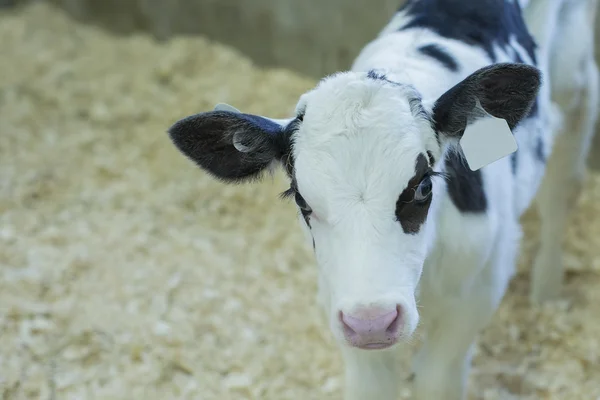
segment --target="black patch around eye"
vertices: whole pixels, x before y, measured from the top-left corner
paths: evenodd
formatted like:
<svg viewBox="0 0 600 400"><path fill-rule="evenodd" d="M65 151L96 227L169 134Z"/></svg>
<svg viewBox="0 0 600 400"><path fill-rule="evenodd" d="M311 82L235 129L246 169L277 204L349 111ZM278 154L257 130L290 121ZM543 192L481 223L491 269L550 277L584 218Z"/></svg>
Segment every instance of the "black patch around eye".
<svg viewBox="0 0 600 400"><path fill-rule="evenodd" d="M408 234L417 234L426 219L432 198L431 194L421 201L416 201L415 196L420 184L426 180L431 180L432 175L437 175L430 169L427 159L424 154L419 154L416 161L415 170L415 174L408 184L405 190L400 195L396 203L396 209L395 214L402 227L404 232Z"/></svg>

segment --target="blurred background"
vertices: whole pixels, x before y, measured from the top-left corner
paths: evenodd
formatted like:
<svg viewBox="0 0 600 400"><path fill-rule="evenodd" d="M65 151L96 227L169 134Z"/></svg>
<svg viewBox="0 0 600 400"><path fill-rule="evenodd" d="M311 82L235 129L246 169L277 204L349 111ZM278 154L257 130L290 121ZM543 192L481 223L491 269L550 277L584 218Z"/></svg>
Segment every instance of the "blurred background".
<svg viewBox="0 0 600 400"><path fill-rule="evenodd" d="M293 205L276 197L287 185L281 173L259 184L230 187L213 181L179 154L169 141L165 130L179 118L226 102L244 111L278 118L287 117L301 94L325 74L348 68L362 46L375 36L402 0L245 0L0 0L0 399L208 399L341 399L342 368L338 351L315 304L316 274L310 249L305 246ZM569 227L566 246L567 282L563 299L536 310L528 306L529 266L537 244L537 219L533 211L524 218L525 234L518 273L492 325L483 333L476 354L470 389L472 399L600 399L600 328L597 305L600 301L600 145L593 145L586 188ZM403 398L411 398L407 367L406 382Z"/></svg>

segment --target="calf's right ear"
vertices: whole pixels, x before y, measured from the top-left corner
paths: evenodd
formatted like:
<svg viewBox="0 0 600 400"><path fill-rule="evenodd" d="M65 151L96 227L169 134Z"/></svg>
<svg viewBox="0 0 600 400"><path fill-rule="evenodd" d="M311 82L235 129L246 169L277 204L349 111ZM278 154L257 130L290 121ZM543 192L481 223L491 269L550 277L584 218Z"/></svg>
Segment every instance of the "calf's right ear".
<svg viewBox="0 0 600 400"><path fill-rule="evenodd" d="M189 116L178 121L169 128L168 133L170 138L177 149L201 168L220 180L227 182L241 182L258 177L270 165L274 162L280 161L289 154L289 136L286 132L285 127L290 120L274 120L259 116L228 111L210 111Z"/></svg>
<svg viewBox="0 0 600 400"><path fill-rule="evenodd" d="M460 139L467 125L486 115L477 110L477 101L483 107L484 111L495 117L506 120L511 130L525 118L534 104L542 82L541 72L535 67L523 64L511 63L500 63L481 68L470 75L443 94L434 104L433 110L436 132L446 139Z"/></svg>

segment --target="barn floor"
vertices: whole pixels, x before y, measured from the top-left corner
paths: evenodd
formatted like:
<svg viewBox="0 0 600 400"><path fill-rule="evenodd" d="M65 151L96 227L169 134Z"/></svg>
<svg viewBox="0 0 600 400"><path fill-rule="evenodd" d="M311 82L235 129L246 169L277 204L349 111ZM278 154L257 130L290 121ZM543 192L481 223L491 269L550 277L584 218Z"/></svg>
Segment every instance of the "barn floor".
<svg viewBox="0 0 600 400"><path fill-rule="evenodd" d="M341 399L341 362L327 327L322 323L315 302L316 272L296 221L293 205L276 199L286 185L281 175L256 186L226 187L208 178L176 152L164 130L179 117L210 108L223 100L246 111L282 117L293 107L298 95L315 83L284 70L261 70L232 50L200 38L177 39L161 45L142 35L119 39L94 28L76 24L48 6L38 3L17 12L0 14L1 55L0 70L0 392L2 399L274 399ZM591 177L568 233L568 282L563 300L535 311L527 304L527 266L536 243L536 218L528 218L521 269L493 323L481 338L471 379L472 399L597 399L600 395L600 205L600 174ZM409 382L402 397L410 398Z"/></svg>

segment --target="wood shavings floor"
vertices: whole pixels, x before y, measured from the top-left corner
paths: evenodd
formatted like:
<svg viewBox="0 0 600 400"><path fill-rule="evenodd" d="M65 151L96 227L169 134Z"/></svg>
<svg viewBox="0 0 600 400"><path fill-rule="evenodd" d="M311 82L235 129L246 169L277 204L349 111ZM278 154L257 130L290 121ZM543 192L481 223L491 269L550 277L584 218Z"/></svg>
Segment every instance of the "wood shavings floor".
<svg viewBox="0 0 600 400"><path fill-rule="evenodd" d="M1 53L0 72L0 393L5 400L24 399L340 399L342 363L315 304L316 271L297 225L293 206L276 198L285 185L281 175L256 186L226 187L208 178L176 152L164 130L179 117L210 108L222 100L250 112L282 117L293 108L298 95L315 83L284 70L260 70L236 52L201 38L175 39L162 46L142 35L122 39L73 22L45 4L38 3L18 12L0 14ZM568 232L568 282L563 300L535 311L526 302L530 256L536 245L536 219L529 218L520 272L493 323L482 336L471 380L472 399L597 399L600 395L600 201L600 175L589 177L588 187ZM403 397L410 397L409 383Z"/></svg>

